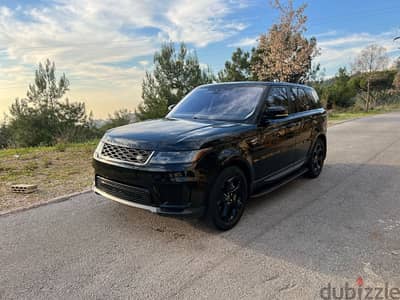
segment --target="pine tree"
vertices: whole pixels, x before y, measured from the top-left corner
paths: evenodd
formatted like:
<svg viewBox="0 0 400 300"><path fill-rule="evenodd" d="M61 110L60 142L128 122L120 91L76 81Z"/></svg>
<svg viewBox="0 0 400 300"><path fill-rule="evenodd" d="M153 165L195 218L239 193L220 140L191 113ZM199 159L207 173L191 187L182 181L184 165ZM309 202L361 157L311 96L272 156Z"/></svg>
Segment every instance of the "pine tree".
<svg viewBox="0 0 400 300"><path fill-rule="evenodd" d="M222 82L237 81L243 81L252 80L253 78L251 70L251 60L250 53L241 49L242 48L237 48L232 54L231 61L226 61L224 69L218 73L218 81Z"/></svg>
<svg viewBox="0 0 400 300"><path fill-rule="evenodd" d="M63 100L64 95L69 89L69 82L64 73L58 81L55 74L55 64L47 60L44 65L40 63L38 68L35 73L35 77L34 84L30 84L27 93L27 97L22 99L17 98L10 108L10 122L9 129L12 141L15 145L22 146L50 145L55 143L60 140L69 141L73 139L81 138L83 134L89 135L90 119L87 115L84 103L78 102L71 102L67 99Z"/></svg>
<svg viewBox="0 0 400 300"><path fill-rule="evenodd" d="M138 119L141 120L152 119L164 117L168 111L168 106L178 103L182 98L194 88L202 84L213 82L213 76L210 70L202 70L199 63L196 53L189 51L183 42L177 51L173 42L162 45L160 52L156 52L154 56L154 69L152 73L146 72L142 85L142 95L143 101L135 112Z"/></svg>

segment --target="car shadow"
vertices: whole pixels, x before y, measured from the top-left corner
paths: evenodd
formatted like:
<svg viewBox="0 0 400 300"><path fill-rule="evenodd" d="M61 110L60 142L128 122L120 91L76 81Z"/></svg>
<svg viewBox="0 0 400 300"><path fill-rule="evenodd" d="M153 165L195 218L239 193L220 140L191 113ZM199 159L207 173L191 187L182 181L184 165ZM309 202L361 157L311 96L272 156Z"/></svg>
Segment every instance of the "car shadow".
<svg viewBox="0 0 400 300"><path fill-rule="evenodd" d="M236 227L226 232L220 232L200 222L192 221L191 225L202 231L214 234L239 246L265 256L277 258L306 269L322 273L340 276L356 275L367 262L373 265L377 273L386 278L393 276L400 267L400 262L393 252L400 248L400 185L400 166L373 164L327 164L321 176L316 179L300 178L262 198L250 199L243 217Z"/></svg>
<svg viewBox="0 0 400 300"><path fill-rule="evenodd" d="M131 228L140 228L140 232L146 240L163 244L170 249L181 249L183 256L192 255L208 257L220 247L229 248L227 253L238 251L248 251L266 259L276 259L295 266L321 274L334 275L340 278L352 275L356 276L367 262L382 278L397 278L396 270L400 269L400 260L393 254L400 249L400 204L399 200L400 188L400 166L379 164L343 164L327 163L320 177L315 179L299 178L262 198L250 199L243 216L237 226L226 232L218 231L202 220L191 218L164 217L114 203L105 202L102 211L103 218L99 223L108 222L117 228L125 238L133 239Z"/></svg>

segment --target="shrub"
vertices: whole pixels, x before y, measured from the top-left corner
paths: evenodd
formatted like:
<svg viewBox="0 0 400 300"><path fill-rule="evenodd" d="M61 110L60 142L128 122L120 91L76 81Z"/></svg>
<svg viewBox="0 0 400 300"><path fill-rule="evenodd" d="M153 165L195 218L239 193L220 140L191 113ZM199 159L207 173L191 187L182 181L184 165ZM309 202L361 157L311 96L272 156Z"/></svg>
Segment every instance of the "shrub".
<svg viewBox="0 0 400 300"><path fill-rule="evenodd" d="M55 150L59 152L65 152L67 148L67 144L64 142L60 142L55 145Z"/></svg>

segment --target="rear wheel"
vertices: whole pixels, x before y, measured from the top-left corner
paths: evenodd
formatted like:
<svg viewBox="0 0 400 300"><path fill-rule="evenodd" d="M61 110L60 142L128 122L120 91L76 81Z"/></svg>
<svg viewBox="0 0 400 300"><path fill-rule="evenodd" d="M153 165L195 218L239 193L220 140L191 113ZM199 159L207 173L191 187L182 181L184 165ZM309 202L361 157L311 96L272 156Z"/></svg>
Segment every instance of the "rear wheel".
<svg viewBox="0 0 400 300"><path fill-rule="evenodd" d="M325 158L326 153L326 149L325 144L320 137L316 142L312 150L309 160L307 164L308 170L307 176L310 178L315 178L319 176L322 170Z"/></svg>
<svg viewBox="0 0 400 300"><path fill-rule="evenodd" d="M221 230L228 230L235 226L240 219L243 213L248 196L248 189L246 177L238 167L233 166L225 169L218 175L212 187L209 200L209 204L207 213L209 218L216 227Z"/></svg>

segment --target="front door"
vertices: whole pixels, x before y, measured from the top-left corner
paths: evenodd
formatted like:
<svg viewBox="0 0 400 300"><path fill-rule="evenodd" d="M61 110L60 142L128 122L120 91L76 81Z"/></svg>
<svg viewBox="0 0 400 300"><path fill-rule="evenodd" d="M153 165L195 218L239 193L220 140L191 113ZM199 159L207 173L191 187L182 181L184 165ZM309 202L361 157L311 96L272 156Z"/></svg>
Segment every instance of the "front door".
<svg viewBox="0 0 400 300"><path fill-rule="evenodd" d="M273 86L269 90L265 105L265 109L270 107L279 106L287 108L289 113L288 116L270 119L267 126L259 126L257 141L253 148L253 156L256 180L262 180L280 172L294 162L295 140L295 136L298 129L299 123L294 120L291 115L292 109L287 96L287 90L285 86Z"/></svg>

